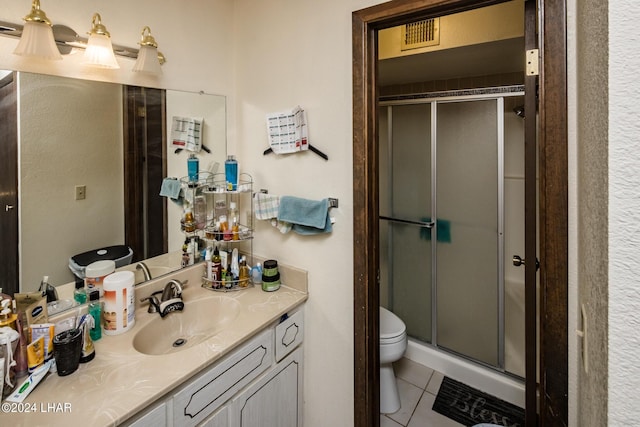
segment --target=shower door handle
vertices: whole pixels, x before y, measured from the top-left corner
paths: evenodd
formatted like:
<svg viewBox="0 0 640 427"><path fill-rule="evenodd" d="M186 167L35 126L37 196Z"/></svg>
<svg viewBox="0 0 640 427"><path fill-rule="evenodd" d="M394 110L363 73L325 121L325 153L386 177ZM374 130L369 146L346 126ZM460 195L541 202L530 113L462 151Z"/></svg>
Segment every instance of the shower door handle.
<svg viewBox="0 0 640 427"><path fill-rule="evenodd" d="M396 218L393 218L385 216L379 216L380 219L388 220L389 221L403 224L414 225L421 226L419 227L431 229L435 224L433 221L429 222L415 221Z"/></svg>
<svg viewBox="0 0 640 427"><path fill-rule="evenodd" d="M517 255L513 255L512 261L514 266L518 267L519 266L525 265L525 259ZM536 268L536 270L539 270L540 266L539 261L536 257L536 264L535 262Z"/></svg>

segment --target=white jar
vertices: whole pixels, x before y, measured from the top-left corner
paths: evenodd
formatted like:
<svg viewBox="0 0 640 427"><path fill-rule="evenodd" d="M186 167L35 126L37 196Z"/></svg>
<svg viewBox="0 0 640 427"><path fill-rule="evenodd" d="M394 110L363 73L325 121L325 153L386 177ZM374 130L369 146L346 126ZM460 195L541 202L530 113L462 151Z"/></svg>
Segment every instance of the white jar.
<svg viewBox="0 0 640 427"><path fill-rule="evenodd" d="M103 314L104 326L104 333L107 335L117 335L125 332L133 326L135 322L135 307L134 280L135 274L131 271L121 271L110 274L103 281L104 295L104 309Z"/></svg>
<svg viewBox="0 0 640 427"><path fill-rule="evenodd" d="M97 289L101 298L104 296L103 286L104 278L115 271L116 265L115 261L111 260L100 260L102 261L97 261L90 264L85 268L85 277L84 281L87 294L90 294L93 288Z"/></svg>

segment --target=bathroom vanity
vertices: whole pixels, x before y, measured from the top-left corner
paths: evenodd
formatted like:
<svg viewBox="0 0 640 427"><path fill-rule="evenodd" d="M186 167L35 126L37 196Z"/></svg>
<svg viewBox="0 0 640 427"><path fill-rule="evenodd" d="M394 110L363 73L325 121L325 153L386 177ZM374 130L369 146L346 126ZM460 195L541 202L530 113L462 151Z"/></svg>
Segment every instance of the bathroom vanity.
<svg viewBox="0 0 640 427"><path fill-rule="evenodd" d="M284 285L276 292L264 292L258 287L222 294L201 288L202 265L196 265L136 287L136 324L122 335L104 337L95 343L96 358L67 377L49 374L25 400L23 407L33 409L19 413L0 412L0 424L10 423L15 426L57 425L74 426L207 426L212 427L273 425L294 427L302 424L303 320L303 305L307 298L306 272L292 268L280 267ZM147 313L147 305L139 303L140 299L163 287L170 278L189 282L183 291L184 311L171 313L162 319L157 313ZM190 309L192 313L188 318L195 331L182 346L173 347L173 334L179 329L188 334L190 324L179 325L179 316L188 314ZM211 318L211 329L204 329L202 319ZM164 341L153 335L165 330Z"/></svg>

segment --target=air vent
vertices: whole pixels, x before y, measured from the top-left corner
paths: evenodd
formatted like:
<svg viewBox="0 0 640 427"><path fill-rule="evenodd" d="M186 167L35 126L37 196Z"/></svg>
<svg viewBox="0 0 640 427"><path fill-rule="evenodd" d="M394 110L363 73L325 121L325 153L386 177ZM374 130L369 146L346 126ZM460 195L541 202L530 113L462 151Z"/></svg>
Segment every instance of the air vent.
<svg viewBox="0 0 640 427"><path fill-rule="evenodd" d="M440 40L439 33L439 17L410 23L402 26L402 31L401 50L406 50L431 46L438 45Z"/></svg>

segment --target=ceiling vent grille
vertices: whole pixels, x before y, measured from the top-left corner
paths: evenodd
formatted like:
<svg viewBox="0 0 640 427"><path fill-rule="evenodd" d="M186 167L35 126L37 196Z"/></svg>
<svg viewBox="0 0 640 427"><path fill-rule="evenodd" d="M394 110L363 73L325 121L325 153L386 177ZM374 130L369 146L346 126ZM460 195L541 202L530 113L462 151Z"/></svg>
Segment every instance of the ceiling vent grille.
<svg viewBox="0 0 640 427"><path fill-rule="evenodd" d="M439 24L439 18L433 18L431 19L423 20L407 24L405 24L402 28L401 50L406 50L430 46L439 45L440 41Z"/></svg>

